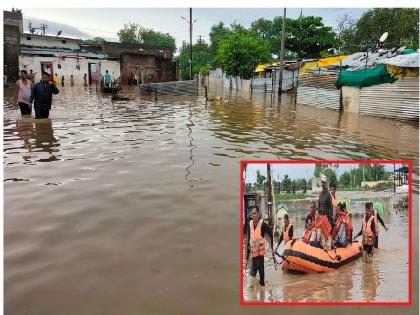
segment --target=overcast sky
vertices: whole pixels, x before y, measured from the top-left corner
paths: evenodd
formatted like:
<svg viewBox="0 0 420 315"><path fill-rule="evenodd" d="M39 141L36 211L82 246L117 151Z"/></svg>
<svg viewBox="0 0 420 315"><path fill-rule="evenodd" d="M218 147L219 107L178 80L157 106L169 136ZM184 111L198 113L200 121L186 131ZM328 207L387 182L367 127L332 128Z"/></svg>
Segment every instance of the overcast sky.
<svg viewBox="0 0 420 315"><path fill-rule="evenodd" d="M314 164L273 164L273 176L276 181L279 179L281 180L286 174L292 179L299 179L303 178L308 180L313 177L315 166ZM262 175L266 176L267 172L267 168L266 164L248 164L246 174L246 183L256 183L256 174L258 169ZM336 172L339 177L344 172L354 168L358 168L358 164L344 164L339 166ZM388 171L393 171L394 167L393 164L385 164L385 169ZM396 165L396 168L401 167L401 165Z"/></svg>
<svg viewBox="0 0 420 315"><path fill-rule="evenodd" d="M47 20L61 24L67 24L93 36L98 36L117 39L117 31L123 27L124 23L135 22L147 28L151 28L165 33L169 33L176 38L177 46L181 45L182 41L189 41L189 32L188 23L180 17L183 16L189 18L189 8L152 9L148 8L136 8L132 9L126 8L117 9L113 8L89 9L66 9L62 8L56 9L23 9L23 14L26 19L35 18ZM194 25L193 41L197 41L200 35L207 41L211 26L221 21L228 25L235 21L249 28L252 21L262 17L269 19L283 14L283 8L238 8L224 9L211 8L207 9L201 8L193 9L193 20L198 19ZM352 8L345 9L323 8L303 8L303 16L313 15L322 17L325 25L335 27L339 16L347 13L358 19L366 9ZM296 18L300 16L301 8L288 8L287 17ZM24 24L25 31L29 28Z"/></svg>

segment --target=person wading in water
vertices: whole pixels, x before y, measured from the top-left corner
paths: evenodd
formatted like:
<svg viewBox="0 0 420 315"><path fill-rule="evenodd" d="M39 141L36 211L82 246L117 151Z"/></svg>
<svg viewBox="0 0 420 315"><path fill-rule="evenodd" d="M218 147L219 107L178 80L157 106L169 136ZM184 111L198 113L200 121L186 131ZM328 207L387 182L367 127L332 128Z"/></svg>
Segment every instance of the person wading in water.
<svg viewBox="0 0 420 315"><path fill-rule="evenodd" d="M16 95L17 105L19 106L21 113L21 115L31 115L32 105L32 103L30 99L32 91L33 83L28 79L28 75L26 70L22 70L20 73L20 79L16 81Z"/></svg>
<svg viewBox="0 0 420 315"><path fill-rule="evenodd" d="M30 99L30 102L34 101L34 107L36 116L35 119L48 118L49 116L49 112L51 108L52 100L52 94L56 94L60 93L53 81L51 81L47 72L42 72L42 80L34 85Z"/></svg>
<svg viewBox="0 0 420 315"><path fill-rule="evenodd" d="M249 268L248 267L249 261L249 253L252 257L252 263L250 275L251 279L249 287L253 286L253 282L255 282L256 278L257 271L259 272L260 280L260 285L265 287L264 270L264 259L265 253L266 239L270 238L271 251L274 256L273 243L273 237L270 229L268 225L262 220L258 205L250 207L252 219L249 224L249 228L247 234L246 264L245 269Z"/></svg>

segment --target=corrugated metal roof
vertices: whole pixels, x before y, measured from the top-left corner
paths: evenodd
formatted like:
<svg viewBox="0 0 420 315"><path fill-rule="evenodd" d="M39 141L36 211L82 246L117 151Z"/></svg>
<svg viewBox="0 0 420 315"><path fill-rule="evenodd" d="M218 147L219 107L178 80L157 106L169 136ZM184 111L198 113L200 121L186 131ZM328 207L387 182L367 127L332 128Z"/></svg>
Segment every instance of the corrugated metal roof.
<svg viewBox="0 0 420 315"><path fill-rule="evenodd" d="M398 80L392 84L388 83L369 87L361 89L360 98L360 113L382 117L415 120L419 119L419 77L405 77L403 80Z"/></svg>
<svg viewBox="0 0 420 315"><path fill-rule="evenodd" d="M108 58L108 55L101 53L97 53L85 51L86 50L77 51L66 49L53 49L49 48L29 47L21 46L21 54L33 55L46 56L51 56L62 57L60 56L69 57L78 57L96 59L104 59Z"/></svg>
<svg viewBox="0 0 420 315"><path fill-rule="evenodd" d="M403 67L419 67L419 56L418 52L406 55L400 55L400 52L397 50L390 50L379 53L380 52L369 52L368 54L365 52L359 52L354 54L343 60L342 59L341 66L344 67L349 67L350 71L361 69L366 67L366 55L367 57L367 67L371 67L380 64L388 64ZM333 64L336 65L340 65L339 61L338 63Z"/></svg>
<svg viewBox="0 0 420 315"><path fill-rule="evenodd" d="M320 88L304 86L299 86L297 90L297 103L300 104L319 107L323 108L327 108L336 110L340 110L340 90L331 90Z"/></svg>
<svg viewBox="0 0 420 315"><path fill-rule="evenodd" d="M381 60L380 62L384 64L387 64L402 67L419 67L419 54L420 53L417 52L413 53L404 55L400 55L387 59Z"/></svg>

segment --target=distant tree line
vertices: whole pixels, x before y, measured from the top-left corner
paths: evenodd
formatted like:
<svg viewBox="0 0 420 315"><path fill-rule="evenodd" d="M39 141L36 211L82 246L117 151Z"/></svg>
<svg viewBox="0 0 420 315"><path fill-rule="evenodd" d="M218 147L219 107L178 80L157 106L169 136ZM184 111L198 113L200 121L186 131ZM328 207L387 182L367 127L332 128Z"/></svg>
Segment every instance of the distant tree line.
<svg viewBox="0 0 420 315"><path fill-rule="evenodd" d="M286 18L285 23L286 32L285 45L285 52L286 58L317 58L337 54L347 54L377 48L380 36L385 32L389 33L384 47L396 47L419 48L419 8L376 8L368 10L357 20L347 13L338 17L336 29L324 25L322 17L312 16L301 16L295 19ZM207 74L211 68L221 67L226 74L246 78L251 78L258 64L277 60L280 50L282 17L275 17L271 19L260 18L252 22L249 28L236 23L227 26L222 21L212 26L209 35L209 43L200 40L193 44L192 50L193 58L193 74ZM169 34L142 27L140 24L130 22L118 31L118 36L121 43L153 45L168 47L175 53L177 49L175 38ZM189 43L183 42L175 59L179 63L182 79L189 79ZM85 41L94 44L100 43L104 40L98 37Z"/></svg>

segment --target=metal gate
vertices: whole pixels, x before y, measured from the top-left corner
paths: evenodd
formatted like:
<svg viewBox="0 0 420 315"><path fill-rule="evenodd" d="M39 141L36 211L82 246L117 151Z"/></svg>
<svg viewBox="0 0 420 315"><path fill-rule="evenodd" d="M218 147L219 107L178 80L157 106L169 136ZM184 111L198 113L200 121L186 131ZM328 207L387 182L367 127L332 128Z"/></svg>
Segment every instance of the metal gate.
<svg viewBox="0 0 420 315"><path fill-rule="evenodd" d="M155 83L139 84L140 91L155 93L159 95L186 95L193 96L197 95L198 84L196 80L188 80L184 81L175 81Z"/></svg>

